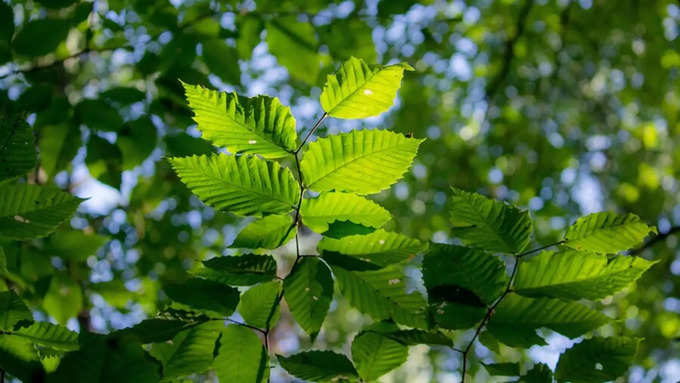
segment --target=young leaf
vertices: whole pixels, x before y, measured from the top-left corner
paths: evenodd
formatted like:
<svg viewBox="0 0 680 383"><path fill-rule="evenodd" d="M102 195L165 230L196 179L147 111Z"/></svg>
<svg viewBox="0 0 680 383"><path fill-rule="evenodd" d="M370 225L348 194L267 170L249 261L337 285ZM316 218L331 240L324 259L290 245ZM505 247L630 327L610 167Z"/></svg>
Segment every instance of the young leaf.
<svg viewBox="0 0 680 383"><path fill-rule="evenodd" d="M358 378L357 372L351 361L346 356L330 351L318 351L314 350L299 353L286 357L277 354L277 358L281 366L290 374L300 379L316 382L332 382L349 380Z"/></svg>
<svg viewBox="0 0 680 383"><path fill-rule="evenodd" d="M280 313L279 297L282 286L280 282L276 281L264 283L252 287L242 294L240 302L237 309L247 324L263 329L273 327L279 319Z"/></svg>
<svg viewBox="0 0 680 383"><path fill-rule="evenodd" d="M310 144L301 161L301 168L306 187L319 192L335 190L367 194L377 193L389 187L400 179L410 166L417 152L419 145L425 140L410 138L392 132L380 130L355 130L350 132L319 139Z"/></svg>
<svg viewBox="0 0 680 383"><path fill-rule="evenodd" d="M500 259L482 251L453 245L433 244L423 260L423 278L431 301L449 301L463 304L470 303L464 292L466 290L476 295L477 299L486 304L490 304L499 297L507 284L507 277L504 264Z"/></svg>
<svg viewBox="0 0 680 383"><path fill-rule="evenodd" d="M451 208L452 230L455 236L459 238L467 245L494 252L519 253L527 247L531 239L532 223L528 212L502 202L490 199L475 193L470 193L452 187Z"/></svg>
<svg viewBox="0 0 680 383"><path fill-rule="evenodd" d="M167 284L164 286L164 290L169 297L174 301L190 308L209 313L214 313L225 317L231 315L239 302L239 293L237 289L221 283L199 278L192 278L183 282Z"/></svg>
<svg viewBox="0 0 680 383"><path fill-rule="evenodd" d="M322 107L330 116L338 118L362 118L376 116L388 110L393 104L405 70L410 71L414 70L409 64L403 63L387 66L377 66L371 67L362 60L352 57L340 66L338 73L328 75L320 100Z"/></svg>
<svg viewBox="0 0 680 383"><path fill-rule="evenodd" d="M322 194L317 198L307 199L303 199L300 213L303 223L311 229L319 233L323 233L329 230L329 225L337 221L347 221L378 229L391 219L389 212L378 204L364 197L353 194L333 192L327 192Z"/></svg>
<svg viewBox="0 0 680 383"><path fill-rule="evenodd" d="M608 254L617 253L624 250L627 250L640 244L650 232L657 233L656 228L649 226L641 221L639 217L633 214L619 215L608 212L599 212L580 218L571 226L567 230L565 237L566 245L577 250L586 250L599 253Z"/></svg>
<svg viewBox="0 0 680 383"><path fill-rule="evenodd" d="M246 286L273 280L276 276L277 266L276 262L273 257L266 255L245 254L241 256L226 256L213 258L203 262L206 269L201 270L198 274L202 277L222 283L240 286Z"/></svg>
<svg viewBox="0 0 680 383"><path fill-rule="evenodd" d="M252 330L242 326L234 325L229 325L222 332L219 351L213 364L220 382L245 382L260 383L267 382L270 374L269 359L265 349L257 335Z"/></svg>
<svg viewBox="0 0 680 383"><path fill-rule="evenodd" d="M629 285L636 280L650 267L656 263L637 257L619 255L611 259L604 255L567 250L562 252L544 252L529 260L521 263L513 289L519 294L532 297L547 297L578 300L583 298L590 299L600 299L615 293Z"/></svg>
<svg viewBox="0 0 680 383"><path fill-rule="evenodd" d="M353 341L351 346L352 358L359 374L365 381L372 381L392 370L398 367L405 362L408 356L408 347L397 341L380 334L373 332L363 332L356 336Z"/></svg>
<svg viewBox="0 0 680 383"><path fill-rule="evenodd" d="M0 120L0 181L19 176L24 175L35 167L36 157L36 151L34 141L34 137L29 126L23 117L17 114L6 114L6 116Z"/></svg>
<svg viewBox="0 0 680 383"><path fill-rule="evenodd" d="M425 302L422 296L417 291L409 294L406 292L405 277L403 270L404 265L398 264L372 271L349 271L340 267L332 268L341 293L349 302L353 306L363 313L367 314L375 320L392 319L398 323L417 328L429 328L424 314L425 308Z"/></svg>
<svg viewBox="0 0 680 383"><path fill-rule="evenodd" d="M397 263L411 258L426 248L426 244L418 240L407 237L397 233L388 232L381 229L366 235L353 235L337 239L325 237L319 242L317 247L320 252L336 252L358 258L363 261L372 263L382 266L386 266Z"/></svg>
<svg viewBox="0 0 680 383"><path fill-rule="evenodd" d="M317 259L306 258L297 264L292 272L284 281L284 297L294 318L313 340L318 333L329 309L333 296L333 280L330 272L324 263Z"/></svg>
<svg viewBox="0 0 680 383"><path fill-rule="evenodd" d="M30 322L33 318L31 312L22 300L12 291L4 291L0 293L0 330L7 331L12 330L17 323L24 321Z"/></svg>
<svg viewBox="0 0 680 383"><path fill-rule="evenodd" d="M220 321L209 321L201 324L181 332L174 337L171 342L158 343L153 345L150 354L162 362L163 366L163 376L167 378L183 376L206 371L212 365L213 361L216 342L220 333L224 326Z"/></svg>
<svg viewBox="0 0 680 383"><path fill-rule="evenodd" d="M45 347L57 351L62 352L73 351L79 349L78 334L69 330L65 327L45 322L35 322L27 327L23 327L13 332L12 335L26 339L32 343L41 347Z"/></svg>
<svg viewBox="0 0 680 383"><path fill-rule="evenodd" d="M55 187L26 184L0 185L0 237L18 240L26 240L46 236L57 228L62 222L71 217L83 200L66 193Z"/></svg>
<svg viewBox="0 0 680 383"><path fill-rule="evenodd" d="M230 247L239 248L260 249L258 248L269 249L274 249L283 245L291 239L294 235L294 231L292 226L293 220L291 216L287 215L270 215L252 222L247 225L238 235Z"/></svg>
<svg viewBox="0 0 680 383"><path fill-rule="evenodd" d="M175 170L185 184L206 203L219 209L227 211L240 215L260 215L266 213L285 213L291 210L297 204L300 192L300 188L289 169L280 167L278 163L266 161L256 157L240 156L231 156L224 154L207 156L196 156L170 159Z"/></svg>
<svg viewBox="0 0 680 383"><path fill-rule="evenodd" d="M606 338L596 337L581 342L568 349L560 356L555 373L558 381L599 382L612 381L624 374L632 363L637 350L640 339L621 337L610 337Z"/></svg>
<svg viewBox="0 0 680 383"><path fill-rule="evenodd" d="M509 294L498 306L487 327L490 332L506 345L514 347L529 347L535 344L541 345L546 343L534 331L539 328L545 327L571 338L576 337L595 329L606 323L610 319L599 312L577 303L545 298L535 299L524 298L514 294Z"/></svg>
<svg viewBox="0 0 680 383"><path fill-rule="evenodd" d="M183 83L189 105L195 114L194 118L204 137L218 146L223 146L233 153L258 154L265 158L280 158L289 155L291 151L295 150L297 137L295 127L295 121L288 107L283 106L278 99L266 96L258 96L254 98L239 97L234 93L221 92Z"/></svg>

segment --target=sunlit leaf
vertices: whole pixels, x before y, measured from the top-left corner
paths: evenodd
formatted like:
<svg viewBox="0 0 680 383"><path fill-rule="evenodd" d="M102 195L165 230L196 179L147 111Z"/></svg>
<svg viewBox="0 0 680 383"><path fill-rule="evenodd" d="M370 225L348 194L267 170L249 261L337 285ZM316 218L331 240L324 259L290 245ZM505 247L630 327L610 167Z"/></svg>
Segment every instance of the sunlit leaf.
<svg viewBox="0 0 680 383"><path fill-rule="evenodd" d="M320 97L321 104L324 110L331 116L339 118L362 118L376 116L388 110L393 104L405 70L414 70L411 66L405 63L387 66L377 66L371 67L362 60L353 57L344 62L336 74L329 74Z"/></svg>
<svg viewBox="0 0 680 383"><path fill-rule="evenodd" d="M305 184L311 189L319 192L331 190L353 192L361 194L371 194L384 190L399 180L411 165L420 144L423 140L411 138L393 132L378 130L356 130L348 133L339 134L320 139L310 144L301 161L301 167Z"/></svg>
<svg viewBox="0 0 680 383"><path fill-rule="evenodd" d="M211 141L218 146L223 146L233 153L259 154L265 158L278 158L288 156L296 147L296 139L295 121L288 107L283 106L276 97L260 96L252 98L239 97L234 93L221 92L183 83L188 103L194 114L194 118L203 137Z"/></svg>
<svg viewBox="0 0 680 383"><path fill-rule="evenodd" d="M599 299L615 293L629 285L638 278L650 267L656 263L638 257L624 256L620 255L610 259L605 255L593 254L568 250L556 253L552 252L544 252L533 258L520 264L514 289L518 294L535 297L548 297L568 299Z"/></svg>
<svg viewBox="0 0 680 383"><path fill-rule="evenodd" d="M528 212L502 202L490 199L475 193L470 193L452 187L451 206L452 233L467 245L494 252L519 253L527 247L530 241L533 227Z"/></svg>
<svg viewBox="0 0 680 383"><path fill-rule="evenodd" d="M321 194L318 198L303 199L300 213L303 223L311 229L319 233L323 233L329 230L329 225L336 221L347 221L378 229L391 219L391 217L388 211L376 203L364 197L347 193L327 192Z"/></svg>
<svg viewBox="0 0 680 383"><path fill-rule="evenodd" d="M624 250L627 250L638 245L651 233L657 233L656 228L649 226L640 220L639 217L633 214L619 215L607 212L596 213L580 218L571 226L567 230L565 235L566 245L577 250L586 250L599 253L617 253Z"/></svg>
<svg viewBox="0 0 680 383"><path fill-rule="evenodd" d="M363 332L356 336L351 345L352 359L360 376L367 381L372 381L392 370L398 367L405 362L408 356L408 347L397 341L380 334L373 332Z"/></svg>
<svg viewBox="0 0 680 383"><path fill-rule="evenodd" d="M416 239L410 238L400 234L386 231L381 229L366 235L353 235L337 239L325 237L319 242L318 247L319 251L324 252L336 252L354 257L364 261L373 263L382 266L386 266L397 263L412 258L418 253L426 248L426 244Z"/></svg>
<svg viewBox="0 0 680 383"><path fill-rule="evenodd" d="M256 157L220 155L196 156L170 159L174 169L185 184L207 204L226 211L241 215L260 215L264 213L284 213L293 209L297 205L300 189L289 169L283 168L277 163L266 161Z"/></svg>
<svg viewBox="0 0 680 383"><path fill-rule="evenodd" d="M288 215L270 215L252 222L247 225L238 235L231 246L237 248L262 249L274 249L283 245L293 237L295 233L292 226L293 218Z"/></svg>
<svg viewBox="0 0 680 383"><path fill-rule="evenodd" d="M220 382L239 382L260 383L267 382L270 374L269 363L269 359L264 347L257 335L250 329L236 325L229 325L223 330L218 353L213 365Z"/></svg>

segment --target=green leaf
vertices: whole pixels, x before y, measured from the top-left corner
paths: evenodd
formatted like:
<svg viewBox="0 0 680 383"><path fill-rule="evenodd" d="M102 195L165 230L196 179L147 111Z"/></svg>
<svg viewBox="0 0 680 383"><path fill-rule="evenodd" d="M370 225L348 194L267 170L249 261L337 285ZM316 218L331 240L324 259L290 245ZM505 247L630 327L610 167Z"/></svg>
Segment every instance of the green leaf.
<svg viewBox="0 0 680 383"><path fill-rule="evenodd" d="M41 363L34 347L28 340L10 335L0 335L0 365L5 372L24 382L37 382L45 380L45 371Z"/></svg>
<svg viewBox="0 0 680 383"><path fill-rule="evenodd" d="M408 330L398 330L390 331L370 330L375 331L389 338L397 341L405 345L416 345L420 344L437 345L442 345L452 347L453 345L453 341L440 331L426 331L415 329Z"/></svg>
<svg viewBox="0 0 680 383"><path fill-rule="evenodd" d="M609 318L601 313L578 303L544 298L536 299L524 298L514 294L509 294L501 301L487 326L488 330L502 342L509 346L516 347L529 347L535 344L546 344L534 331L543 327L550 329L568 337L574 338L599 327L607 322Z"/></svg>
<svg viewBox="0 0 680 383"><path fill-rule="evenodd" d="M119 131L123 126L124 122L117 110L115 108L103 101L98 99L84 99L75 107L76 113L80 120L90 128L93 130L104 131Z"/></svg>
<svg viewBox="0 0 680 383"><path fill-rule="evenodd" d="M214 313L226 317L231 315L239 302L239 293L237 289L221 283L199 278L192 278L183 282L164 285L164 291L172 300L188 307L209 313Z"/></svg>
<svg viewBox="0 0 680 383"><path fill-rule="evenodd" d="M266 40L269 51L276 57L278 63L287 69L291 77L311 85L316 85L319 74L322 58L318 53L318 41L314 26L310 23L297 22L294 17L282 18L280 17L271 19L266 28Z"/></svg>
<svg viewBox="0 0 680 383"><path fill-rule="evenodd" d="M356 130L349 132L318 139L310 144L301 161L301 168L306 187L319 192L335 190L367 194L376 193L388 188L400 179L410 166L417 152L419 146L424 140L404 137L404 135L382 130Z"/></svg>
<svg viewBox="0 0 680 383"><path fill-rule="evenodd" d="M101 97L105 100L111 102L116 103L121 106L125 106L133 104L137 102L144 101L146 97L146 93L134 87L130 87L118 86L109 89L101 93Z"/></svg>
<svg viewBox="0 0 680 383"><path fill-rule="evenodd" d="M297 137L295 127L295 121L288 107L282 105L278 99L266 96L259 96L252 98L240 97L234 93L221 92L183 83L189 105L195 114L194 118L203 137L211 141L218 146L223 146L233 153L258 154L265 158L280 158L288 155L295 150Z"/></svg>
<svg viewBox="0 0 680 383"><path fill-rule="evenodd" d="M53 317L60 324L65 325L69 319L77 316L80 312L83 306L83 296L81 288L75 281L62 274L59 274L52 277L49 287L43 301L43 306L47 313Z"/></svg>
<svg viewBox="0 0 680 383"><path fill-rule="evenodd" d="M337 252L343 254L352 256L366 262L370 262L382 266L386 266L397 263L412 258L418 253L426 248L426 244L418 240L407 237L397 233L389 232L380 229L370 234L364 235L353 235L337 239L325 237L318 243L318 250L321 252Z"/></svg>
<svg viewBox="0 0 680 383"><path fill-rule="evenodd" d="M45 55L55 50L61 42L65 40L69 32L71 25L69 20L47 18L28 21L24 25L14 37L13 45L15 52L21 55L29 57L35 57Z"/></svg>
<svg viewBox="0 0 680 383"><path fill-rule="evenodd" d="M377 321L391 318L398 323L417 328L427 328L428 324L425 317L425 300L416 290L410 294L406 292L405 275L401 264L386 267L382 269L370 271L350 271L336 266L332 267L341 294L348 300L350 304L361 312L367 314Z"/></svg>
<svg viewBox="0 0 680 383"><path fill-rule="evenodd" d="M329 225L336 221L348 221L377 229L383 226L391 217L388 211L376 203L363 197L353 194L332 192L323 193L317 198L307 199L303 199L300 212L303 223L311 229L319 233L323 233L329 230Z"/></svg>
<svg viewBox="0 0 680 383"><path fill-rule="evenodd" d="M29 126L21 115L15 114L8 114L0 120L0 181L23 175L34 169L36 161L36 153L33 134Z"/></svg>
<svg viewBox="0 0 680 383"><path fill-rule="evenodd" d="M131 336L136 338L143 344L166 341L172 339L180 332L191 328L201 323L200 321L190 321L174 319L151 318L153 319L147 319L131 327L125 328L114 333L120 336Z"/></svg>
<svg viewBox="0 0 680 383"><path fill-rule="evenodd" d="M372 381L392 370L398 367L405 362L408 356L408 347L404 344L374 332L363 332L356 336L353 341L351 346L352 358L359 374L365 381Z"/></svg>
<svg viewBox="0 0 680 383"><path fill-rule="evenodd" d="M283 245L293 238L295 233L292 226L293 220L291 216L287 215L270 215L252 222L247 225L238 235L230 247L237 248L262 249L274 249Z"/></svg>
<svg viewBox="0 0 680 383"><path fill-rule="evenodd" d="M423 277L430 301L438 302L442 301L474 305L490 304L501 295L507 284L507 276L505 270L505 264L498 258L482 251L453 245L439 244L432 244L428 252L423 259ZM469 296L470 292L475 296Z"/></svg>
<svg viewBox="0 0 680 383"><path fill-rule="evenodd" d="M518 383L553 383L553 374L548 365L541 363L539 363L534 365L532 369L528 371L525 375L521 376Z"/></svg>
<svg viewBox="0 0 680 383"><path fill-rule="evenodd" d="M388 110L393 104L405 70L412 71L412 67L406 63L387 66L370 66L360 59L352 57L343 63L337 73L328 75L320 100L322 107L330 116L338 118L362 118L376 116Z"/></svg>
<svg viewBox="0 0 680 383"><path fill-rule="evenodd" d="M316 382L332 382L341 381L358 378L358 374L351 361L344 355L329 351L318 351L315 350L302 352L286 357L277 354L277 358L281 366L290 374L300 379Z"/></svg>
<svg viewBox="0 0 680 383"><path fill-rule="evenodd" d="M59 256L65 259L77 261L86 261L87 257L96 253L98 249L102 247L105 243L109 241L109 237L95 234L88 234L79 230L71 230L67 231L58 231L49 237L49 252Z"/></svg>
<svg viewBox="0 0 680 383"><path fill-rule="evenodd" d="M16 295L13 291L4 291L0 293L0 330L7 331L12 330L17 323L24 321L32 321L33 319L32 314L20 297Z"/></svg>
<svg viewBox="0 0 680 383"><path fill-rule="evenodd" d="M45 322L35 322L27 327L23 327L13 332L12 335L26 339L32 343L39 346L62 352L73 351L79 349L78 334L69 330L65 327Z"/></svg>
<svg viewBox="0 0 680 383"><path fill-rule="evenodd" d="M270 374L269 363L269 359L265 349L257 335L251 329L236 325L229 325L223 331L220 340L220 345L219 352L213 364L220 382L238 382L259 383L267 382Z"/></svg>
<svg viewBox="0 0 680 383"><path fill-rule="evenodd" d="M240 84L240 70L238 60L238 52L235 48L228 45L221 39L210 39L202 42L203 49L202 51L203 58L210 71L221 79L223 82L236 85Z"/></svg>
<svg viewBox="0 0 680 383"><path fill-rule="evenodd" d="M490 375L509 376L516 376L520 374L520 367L518 363L495 363L489 364L481 363Z"/></svg>
<svg viewBox="0 0 680 383"><path fill-rule="evenodd" d="M532 223L528 212L507 204L487 198L478 194L466 192L452 187L451 206L452 233L467 245L494 252L519 253L527 247L531 240L532 228Z"/></svg>
<svg viewBox="0 0 680 383"><path fill-rule="evenodd" d="M206 269L200 271L199 275L205 278L230 285L245 286L252 285L257 283L270 281L276 278L277 264L273 257L266 255L245 254L241 256L231 256L217 257L203 262Z"/></svg>
<svg viewBox="0 0 680 383"><path fill-rule="evenodd" d="M262 329L270 328L274 326L278 320L280 315L280 296L282 285L279 281L273 281L253 286L243 293L237 309L247 324Z"/></svg>
<svg viewBox="0 0 680 383"><path fill-rule="evenodd" d="M561 252L544 252L520 264L518 273L513 289L519 294L532 297L548 297L577 300L584 298L593 300L603 298L617 292L626 287L636 280L649 268L656 263L642 258L622 255L610 259L605 255L593 254L569 250Z"/></svg>
<svg viewBox="0 0 680 383"><path fill-rule="evenodd" d="M626 373L632 363L638 348L641 339L621 337L611 337L605 338L595 337L581 342L568 349L561 355L557 365L555 374L558 381L598 382L612 381Z"/></svg>
<svg viewBox="0 0 680 383"><path fill-rule="evenodd" d="M310 258L304 258L284 280L284 297L294 318L303 329L314 339L318 333L329 309L333 296L333 280L330 271L325 264L318 259Z"/></svg>
<svg viewBox="0 0 680 383"><path fill-rule="evenodd" d="M454 289L450 294L456 298L464 302L462 303L451 301L442 301L438 303L431 298L430 309L433 319L439 327L453 330L470 328L482 320L486 313L486 306L477 304L471 304L471 300L467 299L466 290Z"/></svg>
<svg viewBox="0 0 680 383"><path fill-rule="evenodd" d="M48 376L47 383L94 382L120 382L153 383L160 381L160 364L144 351L141 344L133 338L107 335L80 333L81 345L78 351L67 353L60 363L56 372Z"/></svg>
<svg viewBox="0 0 680 383"><path fill-rule="evenodd" d="M55 187L26 184L0 185L0 237L18 240L26 240L45 236L52 232L63 222L72 216L83 200L66 193Z"/></svg>
<svg viewBox="0 0 680 383"><path fill-rule="evenodd" d="M333 53L333 57L347 59L353 56L359 57L368 62L376 62L377 58L376 49L372 37L373 29L365 21L358 18L350 17L346 18L334 18L330 24L319 27L320 39L328 47L329 51Z"/></svg>
<svg viewBox="0 0 680 383"><path fill-rule="evenodd" d="M216 321L210 321L196 326L181 332L174 337L171 342L158 343L153 345L150 354L162 362L163 366L163 377L175 377L188 375L203 372L209 369L213 362L215 347L216 342L221 331L224 327L223 323Z"/></svg>
<svg viewBox="0 0 680 383"><path fill-rule="evenodd" d="M185 184L208 205L240 215L260 215L264 213L285 213L293 209L297 204L300 192L300 188L289 169L281 167L278 163L266 161L256 157L238 156L231 156L224 154L207 156L196 156L170 159L174 169Z"/></svg>
<svg viewBox="0 0 680 383"><path fill-rule="evenodd" d="M370 227L348 221L333 221L329 226L328 230L322 233L321 233L324 237L336 239L344 238L344 237L356 235L366 235L374 232L375 228Z"/></svg>
<svg viewBox="0 0 680 383"><path fill-rule="evenodd" d="M649 233L657 233L657 229L641 221L639 217L633 214L619 215L607 212L599 212L580 218L571 226L567 230L565 237L566 245L577 250L586 250L599 253L610 254L615 253L632 248L640 244L647 237Z"/></svg>

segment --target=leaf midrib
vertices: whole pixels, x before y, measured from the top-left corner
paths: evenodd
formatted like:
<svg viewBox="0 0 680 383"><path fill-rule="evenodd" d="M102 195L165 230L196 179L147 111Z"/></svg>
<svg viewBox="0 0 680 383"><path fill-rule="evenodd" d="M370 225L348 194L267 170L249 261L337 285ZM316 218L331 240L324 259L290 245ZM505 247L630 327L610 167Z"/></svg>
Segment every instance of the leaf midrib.
<svg viewBox="0 0 680 383"><path fill-rule="evenodd" d="M386 147L382 149L368 153L362 154L348 161L344 162L339 166L330 170L318 178L308 185L308 188L313 188L313 186L322 180L330 176L330 175L351 164L366 157L389 151L393 151L409 144L408 142L404 142L394 146Z"/></svg>

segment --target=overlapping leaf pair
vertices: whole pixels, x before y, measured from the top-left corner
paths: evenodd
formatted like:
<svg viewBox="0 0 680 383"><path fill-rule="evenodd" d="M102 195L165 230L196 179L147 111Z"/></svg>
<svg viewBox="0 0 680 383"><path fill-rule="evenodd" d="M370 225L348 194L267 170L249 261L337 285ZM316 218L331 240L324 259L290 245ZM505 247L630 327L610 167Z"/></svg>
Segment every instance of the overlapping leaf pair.
<svg viewBox="0 0 680 383"><path fill-rule="evenodd" d="M491 349L497 349L499 342L511 347L526 348L546 343L535 331L541 328L549 329L571 338L580 337L608 322L610 318L581 301L601 299L616 293L633 283L655 262L619 253L639 245L650 233L656 231L631 214L621 216L605 212L592 214L581 218L568 228L562 240L545 247L527 251L532 235L532 222L528 213L510 205L488 199L480 195L452 189L451 216L453 234L469 247L435 244L423 259L423 273L433 319L438 327L449 329L477 328L472 340L464 349L464 359L480 332L480 340ZM603 381L614 379L625 372L635 353L638 340L626 338L605 338L593 337L575 346L562 356L556 371L556 380ZM516 376L520 374L519 364L486 365L491 374ZM526 373L544 376L540 381L552 382L552 372L538 365L535 371ZM506 253L513 264L510 276L506 273L506 264L498 257L497 253ZM617 353L597 352L614 347L620 347ZM551 246L560 246L557 251L538 251Z"/></svg>

